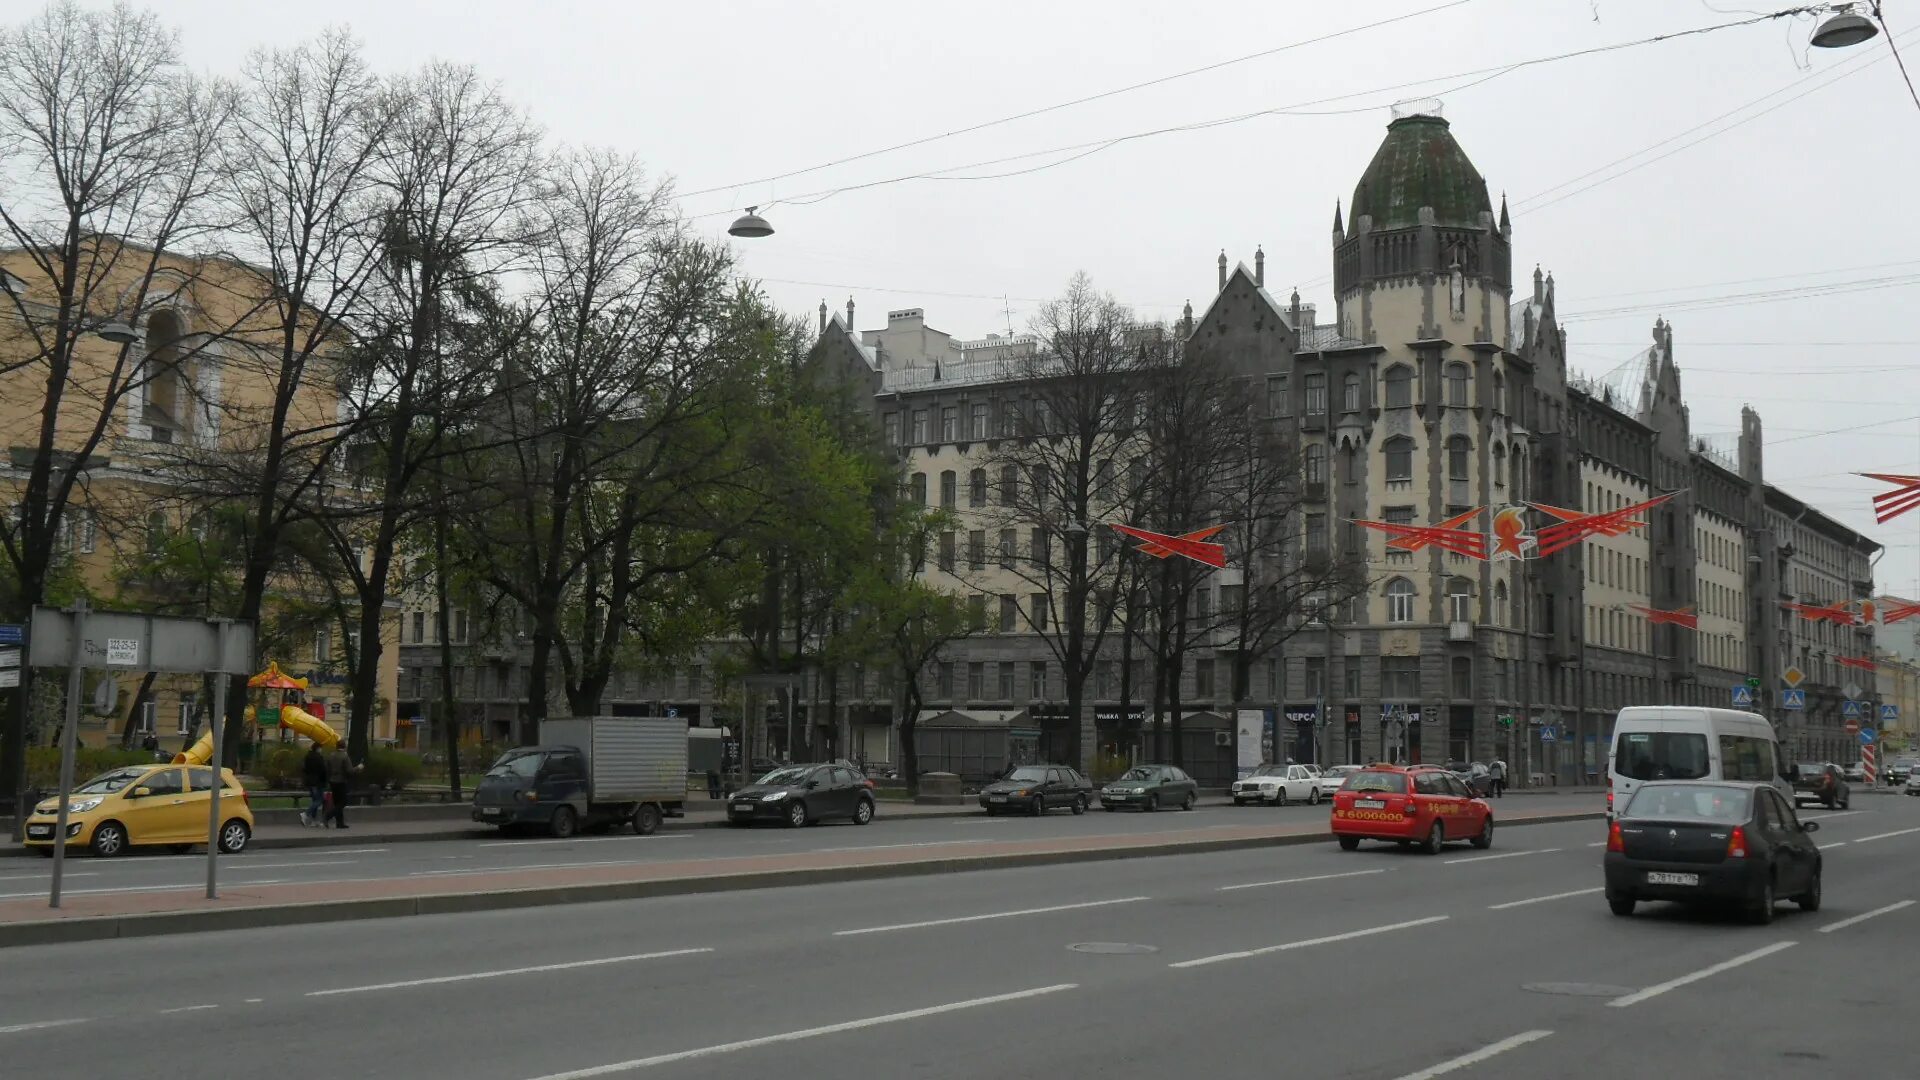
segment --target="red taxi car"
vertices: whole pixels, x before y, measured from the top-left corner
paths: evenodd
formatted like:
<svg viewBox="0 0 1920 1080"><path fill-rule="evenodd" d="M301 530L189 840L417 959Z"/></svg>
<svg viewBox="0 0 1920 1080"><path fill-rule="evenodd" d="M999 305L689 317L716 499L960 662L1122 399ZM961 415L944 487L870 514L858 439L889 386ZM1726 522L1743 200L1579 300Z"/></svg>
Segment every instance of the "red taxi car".
<svg viewBox="0 0 1920 1080"><path fill-rule="evenodd" d="M1491 846L1494 826L1492 810L1487 801L1474 797L1459 778L1439 767L1374 764L1351 775L1334 798L1330 827L1343 850L1354 851L1363 839L1397 842L1403 845L1419 843L1427 853L1437 853L1445 842L1465 840L1481 850Z"/></svg>

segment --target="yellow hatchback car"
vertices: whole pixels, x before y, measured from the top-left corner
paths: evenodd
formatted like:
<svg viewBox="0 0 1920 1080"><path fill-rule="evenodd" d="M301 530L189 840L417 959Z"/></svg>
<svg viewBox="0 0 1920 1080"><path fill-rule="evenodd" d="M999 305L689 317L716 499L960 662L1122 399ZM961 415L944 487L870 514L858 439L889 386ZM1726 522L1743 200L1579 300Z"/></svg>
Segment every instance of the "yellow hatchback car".
<svg viewBox="0 0 1920 1080"><path fill-rule="evenodd" d="M137 845L166 845L181 853L207 841L214 770L207 766L164 764L117 768L75 787L68 807L68 849L84 846L98 856L116 856ZM240 853L249 843L254 824L246 793L230 770L223 769L221 812L224 818L217 834L222 853ZM59 802L56 798L39 803L26 825L25 844L46 856L52 856Z"/></svg>

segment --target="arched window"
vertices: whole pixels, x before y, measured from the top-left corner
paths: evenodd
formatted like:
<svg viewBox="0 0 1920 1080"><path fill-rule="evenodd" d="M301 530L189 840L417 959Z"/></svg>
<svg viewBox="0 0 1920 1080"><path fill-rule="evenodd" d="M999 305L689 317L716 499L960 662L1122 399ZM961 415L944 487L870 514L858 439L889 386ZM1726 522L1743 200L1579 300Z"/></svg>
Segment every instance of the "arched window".
<svg viewBox="0 0 1920 1080"><path fill-rule="evenodd" d="M1506 390L1504 374L1496 371L1493 377L1493 412L1504 415L1507 411L1506 402Z"/></svg>
<svg viewBox="0 0 1920 1080"><path fill-rule="evenodd" d="M1463 577L1453 577L1448 580L1446 588L1449 620L1455 622L1471 622L1473 618L1473 589L1471 581Z"/></svg>
<svg viewBox="0 0 1920 1080"><path fill-rule="evenodd" d="M1358 412L1362 408L1361 401L1361 390L1362 384L1359 374L1350 373L1343 379L1342 403L1342 410L1347 413Z"/></svg>
<svg viewBox="0 0 1920 1080"><path fill-rule="evenodd" d="M1326 447L1316 443L1310 443L1303 449L1304 469L1304 479L1309 484L1324 484L1326 480Z"/></svg>
<svg viewBox="0 0 1920 1080"><path fill-rule="evenodd" d="M1494 589L1494 601L1490 616L1496 625L1517 625L1517 621L1510 619L1508 610L1509 596L1507 588L1504 582L1496 582Z"/></svg>
<svg viewBox="0 0 1920 1080"><path fill-rule="evenodd" d="M1491 477L1492 485L1496 488L1505 487L1507 459L1505 449L1503 445L1496 443L1492 450Z"/></svg>
<svg viewBox="0 0 1920 1080"><path fill-rule="evenodd" d="M940 481L940 505L942 509L955 509L957 502L957 473L951 469L941 472Z"/></svg>
<svg viewBox="0 0 1920 1080"><path fill-rule="evenodd" d="M1385 593L1387 604L1387 620L1391 623L1410 623L1414 621L1415 586L1407 578L1395 578L1386 586Z"/></svg>
<svg viewBox="0 0 1920 1080"><path fill-rule="evenodd" d="M1447 446L1448 474L1450 480L1465 482L1468 478L1471 453L1471 442L1465 435L1455 435L1448 438Z"/></svg>
<svg viewBox="0 0 1920 1080"><path fill-rule="evenodd" d="M1407 366L1396 364L1388 369L1385 374L1386 396L1385 405L1388 409L1409 407L1412 403L1411 382L1411 371Z"/></svg>
<svg viewBox="0 0 1920 1080"><path fill-rule="evenodd" d="M969 506L974 507L981 507L986 505L988 501L988 488L987 473L984 468L975 468L970 473L970 491Z"/></svg>
<svg viewBox="0 0 1920 1080"><path fill-rule="evenodd" d="M145 344L151 350L144 362L145 373L143 422L153 426L156 441L171 441L174 432L189 430L191 406L188 378L184 367L183 348L186 329L181 317L170 309L154 310L147 318Z"/></svg>
<svg viewBox="0 0 1920 1080"><path fill-rule="evenodd" d="M1414 441L1408 436L1396 436L1385 440L1383 445L1386 469L1386 477L1388 481L1403 480L1411 480L1413 475L1413 459Z"/></svg>
<svg viewBox="0 0 1920 1080"><path fill-rule="evenodd" d="M1447 365L1445 371L1446 393L1446 403L1448 407L1465 408L1469 403L1469 389L1470 371L1466 364L1456 362Z"/></svg>
<svg viewBox="0 0 1920 1080"><path fill-rule="evenodd" d="M927 473L916 473L912 476L910 484L912 501L916 504L923 507L927 505L928 487Z"/></svg>
<svg viewBox="0 0 1920 1080"><path fill-rule="evenodd" d="M1344 444L1341 449L1341 463L1340 468L1343 484L1351 485L1357 483L1359 477L1358 456L1359 452L1356 443L1349 442Z"/></svg>

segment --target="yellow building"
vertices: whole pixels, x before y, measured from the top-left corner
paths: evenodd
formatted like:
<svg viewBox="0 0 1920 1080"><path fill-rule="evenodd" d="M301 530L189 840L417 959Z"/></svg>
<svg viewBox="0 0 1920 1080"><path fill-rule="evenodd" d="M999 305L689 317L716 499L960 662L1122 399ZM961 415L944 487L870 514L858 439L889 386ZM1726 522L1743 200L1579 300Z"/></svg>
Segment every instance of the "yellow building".
<svg viewBox="0 0 1920 1080"><path fill-rule="evenodd" d="M226 258L159 257L127 246L97 261L108 269L93 295L95 308L84 317L122 324L137 336L125 347L112 332L82 335L63 383L51 447L59 454L78 453L98 430L85 479L69 500L55 555L57 573L84 584L98 608L184 615L220 614L221 588L240 579L237 556L222 549L219 506L198 481L223 473L242 478L270 428L278 375L277 318L264 271ZM50 369L38 346L57 316L52 289L25 251L0 251L5 290L0 293L0 436L12 452L0 462L0 501L17 502L41 444ZM354 644L335 614L324 617L329 593L313 574L285 571L272 581L258 644L260 659L313 679L312 701L324 704L328 720L344 730L347 702L346 654ZM209 708L205 685L195 676L158 676L135 724L170 748ZM90 680L82 712L82 740L96 745L116 741L145 673L117 675L117 691ZM343 416L344 403L329 373L309 369L288 417L291 429L325 432ZM384 619L372 739L394 738L399 620Z"/></svg>
<svg viewBox="0 0 1920 1080"><path fill-rule="evenodd" d="M1898 720L1877 720L1877 729L1886 754L1906 753L1920 748L1920 665L1884 650L1878 656L1876 685L1879 705L1895 705L1898 711Z"/></svg>

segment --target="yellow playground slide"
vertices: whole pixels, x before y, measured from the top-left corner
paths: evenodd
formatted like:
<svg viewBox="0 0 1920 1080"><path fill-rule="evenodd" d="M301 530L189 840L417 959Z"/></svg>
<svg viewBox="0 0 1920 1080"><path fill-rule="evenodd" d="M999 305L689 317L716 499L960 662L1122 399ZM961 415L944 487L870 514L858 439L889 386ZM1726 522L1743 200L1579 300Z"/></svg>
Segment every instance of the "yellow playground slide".
<svg viewBox="0 0 1920 1080"><path fill-rule="evenodd" d="M340 734L323 721L293 705L282 705L280 709L280 724L300 736L314 741L324 749L330 748L340 740ZM188 749L175 755L173 764L205 765L212 758L212 733L210 728Z"/></svg>

